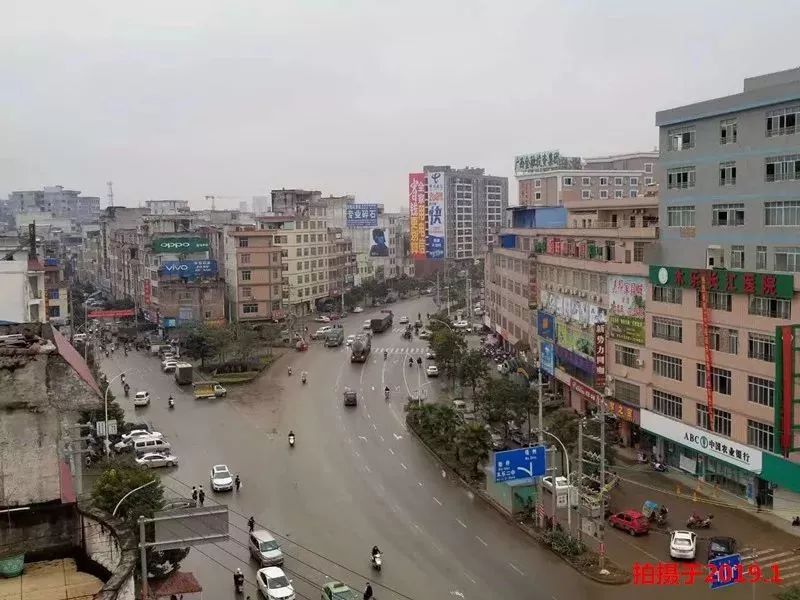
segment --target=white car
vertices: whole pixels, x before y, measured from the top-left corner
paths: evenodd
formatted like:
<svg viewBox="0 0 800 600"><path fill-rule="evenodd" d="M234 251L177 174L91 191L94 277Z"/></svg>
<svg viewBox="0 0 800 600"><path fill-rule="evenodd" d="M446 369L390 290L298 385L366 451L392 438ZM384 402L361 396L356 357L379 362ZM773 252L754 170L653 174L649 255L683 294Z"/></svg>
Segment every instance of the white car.
<svg viewBox="0 0 800 600"><path fill-rule="evenodd" d="M556 476L555 481L556 493L566 493L570 486L566 477L560 476ZM542 484L544 488L548 491L552 493L553 491L553 476L546 476L542 478Z"/></svg>
<svg viewBox="0 0 800 600"><path fill-rule="evenodd" d="M364 330L371 330L371 320L367 320L363 322L362 329Z"/></svg>
<svg viewBox="0 0 800 600"><path fill-rule="evenodd" d="M426 369L426 373L428 377L438 377L439 373L438 366L436 365L429 365Z"/></svg>
<svg viewBox="0 0 800 600"><path fill-rule="evenodd" d="M683 530L671 531L670 538L670 557L676 559L681 559L694 560L696 556L697 536L694 532Z"/></svg>
<svg viewBox="0 0 800 600"><path fill-rule="evenodd" d="M473 312L474 315L477 316L483 316L484 314L484 313L483 309L479 308L475 308Z"/></svg>
<svg viewBox="0 0 800 600"><path fill-rule="evenodd" d="M317 322L323 323L327 323L331 322L329 317L324 315L321 315L313 319Z"/></svg>
<svg viewBox="0 0 800 600"><path fill-rule="evenodd" d="M356 308L353 308L352 312L356 314L361 313L362 313L364 309L362 307L358 306L354 307Z"/></svg>
<svg viewBox="0 0 800 600"><path fill-rule="evenodd" d="M135 459L136 463L141 466L146 468L167 467L171 467L178 464L178 458L172 454L164 453L147 453Z"/></svg>
<svg viewBox="0 0 800 600"><path fill-rule="evenodd" d="M432 337L432 333L429 331L424 329L420 331L419 336L420 339L425 340L429 339Z"/></svg>
<svg viewBox="0 0 800 600"><path fill-rule="evenodd" d="M426 358L432 360L436 359L436 353L432 350L429 349L426 353Z"/></svg>
<svg viewBox="0 0 800 600"><path fill-rule="evenodd" d="M159 432L150 432L144 429L136 429L138 430L133 430L127 434L122 435L122 440L118 442L113 446L116 451L121 452L129 448L135 440L144 437L149 437L163 439L163 435Z"/></svg>
<svg viewBox="0 0 800 600"><path fill-rule="evenodd" d="M323 337L334 328L331 326L322 326L315 332L310 337L315 340Z"/></svg>
<svg viewBox="0 0 800 600"><path fill-rule="evenodd" d="M453 327L457 329L468 331L470 330L470 326L468 321L460 320L453 323Z"/></svg>
<svg viewBox="0 0 800 600"><path fill-rule="evenodd" d="M407 316L401 316L399 320L399 323L402 324L408 324L409 322L409 317Z"/></svg>
<svg viewBox="0 0 800 600"><path fill-rule="evenodd" d="M258 570L256 578L259 589L264 598L268 600L295 600L295 592L292 585L292 580L288 579L282 569L278 567L267 567L262 569Z"/></svg>
<svg viewBox="0 0 800 600"><path fill-rule="evenodd" d="M134 397L133 404L136 407L144 406L148 406L150 402L150 396L149 392L145 391L137 391Z"/></svg>
<svg viewBox="0 0 800 600"><path fill-rule="evenodd" d="M351 346L357 337L354 335L349 335L346 339L346 344L347 346Z"/></svg>
<svg viewBox="0 0 800 600"><path fill-rule="evenodd" d="M221 464L219 465L214 465L211 470L210 479L211 489L214 491L229 491L233 489L234 481L233 476L227 465Z"/></svg>
<svg viewBox="0 0 800 600"><path fill-rule="evenodd" d="M163 372L167 373L174 372L178 363L176 360L166 360L162 362L162 368Z"/></svg>

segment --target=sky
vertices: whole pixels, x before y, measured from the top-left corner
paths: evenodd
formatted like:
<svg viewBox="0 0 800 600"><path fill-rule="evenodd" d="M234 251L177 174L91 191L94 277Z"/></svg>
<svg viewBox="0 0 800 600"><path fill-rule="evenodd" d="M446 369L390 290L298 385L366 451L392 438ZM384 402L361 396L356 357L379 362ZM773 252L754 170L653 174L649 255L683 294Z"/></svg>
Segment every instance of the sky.
<svg viewBox="0 0 800 600"><path fill-rule="evenodd" d="M114 183L115 204L133 206L150 199L187 199L194 208L208 208L205 195L216 195L218 208L231 207L276 188L318 189L327 195L355 194L358 202L381 202L392 210L407 204L408 174L427 164L483 167L491 174L512 177L514 155L556 149L567 155L592 156L653 149L656 145L655 111L741 91L743 78L800 65L800 42L796 30L800 9L797 0L674 0L655 2L636 0L235 0L231 2L200 0L74 1L0 0L0 198L12 191L58 185L105 197L107 180ZM516 184L509 190L515 204Z"/></svg>

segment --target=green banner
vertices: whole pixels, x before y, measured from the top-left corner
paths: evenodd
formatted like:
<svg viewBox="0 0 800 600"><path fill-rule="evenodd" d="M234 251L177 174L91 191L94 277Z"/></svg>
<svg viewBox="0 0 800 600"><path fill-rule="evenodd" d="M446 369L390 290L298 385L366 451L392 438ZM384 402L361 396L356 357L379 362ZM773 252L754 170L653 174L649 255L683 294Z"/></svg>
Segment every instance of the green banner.
<svg viewBox="0 0 800 600"><path fill-rule="evenodd" d="M645 323L643 318L621 315L608 315L609 333L612 339L643 346L645 343Z"/></svg>
<svg viewBox="0 0 800 600"><path fill-rule="evenodd" d="M202 252L207 252L210 248L208 239L193 237L177 237L173 238L160 238L153 241L152 246L155 253L171 253L186 254Z"/></svg>
<svg viewBox="0 0 800 600"><path fill-rule="evenodd" d="M793 299L793 276L789 274L763 273L736 271L729 271L725 269L715 269L711 270L669 266L651 265L649 269L649 280L653 285L684 288L700 288L702 276L707 277L709 291L770 297L785 299Z"/></svg>

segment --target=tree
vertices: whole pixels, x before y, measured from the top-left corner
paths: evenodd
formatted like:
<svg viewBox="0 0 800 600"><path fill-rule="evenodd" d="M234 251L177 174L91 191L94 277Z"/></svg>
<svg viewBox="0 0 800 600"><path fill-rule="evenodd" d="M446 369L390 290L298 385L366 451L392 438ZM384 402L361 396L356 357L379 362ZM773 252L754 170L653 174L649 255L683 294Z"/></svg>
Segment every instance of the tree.
<svg viewBox="0 0 800 600"><path fill-rule="evenodd" d="M459 364L459 376L463 385L471 387L472 393L472 397L475 398L477 386L488 378L489 374L489 368L484 358L480 352L474 349L467 352L462 358Z"/></svg>
<svg viewBox="0 0 800 600"><path fill-rule="evenodd" d="M489 432L479 423L467 423L460 428L456 434L455 443L459 462L467 468L467 472L474 477L479 474L478 466L488 458L491 446L491 437Z"/></svg>
<svg viewBox="0 0 800 600"><path fill-rule="evenodd" d="M800 600L800 586L796 585L793 585L775 594L775 598L778 600Z"/></svg>
<svg viewBox="0 0 800 600"><path fill-rule="evenodd" d="M424 404L420 408L412 410L409 416L412 425L426 442L438 448L443 446L449 450L459 425L459 417L452 406L443 404Z"/></svg>
<svg viewBox="0 0 800 600"><path fill-rule="evenodd" d="M232 323L229 327L231 337L230 342L231 351L235 359L243 363L249 362L259 344L258 334L250 326L239 323Z"/></svg>
<svg viewBox="0 0 800 600"><path fill-rule="evenodd" d="M550 421L545 429L562 441L570 454L574 454L577 446L578 432L580 418L572 409L560 409L552 414Z"/></svg>
<svg viewBox="0 0 800 600"><path fill-rule="evenodd" d="M462 335L446 328L439 328L433 332L430 342L430 345L436 355L438 364L442 367L451 379L456 375L459 364L464 354L466 347L466 343Z"/></svg>
<svg viewBox="0 0 800 600"><path fill-rule="evenodd" d="M183 345L183 350L186 355L192 358L201 360L201 367L205 367L205 360L214 357L219 352L218 341L211 330L205 326L201 326L193 329L186 338Z"/></svg>
<svg viewBox="0 0 800 600"><path fill-rule="evenodd" d="M488 422L502 425L505 437L509 436L509 421L520 419L521 407L526 406L528 395L528 389L505 378L490 378L487 383L480 406L481 411Z"/></svg>

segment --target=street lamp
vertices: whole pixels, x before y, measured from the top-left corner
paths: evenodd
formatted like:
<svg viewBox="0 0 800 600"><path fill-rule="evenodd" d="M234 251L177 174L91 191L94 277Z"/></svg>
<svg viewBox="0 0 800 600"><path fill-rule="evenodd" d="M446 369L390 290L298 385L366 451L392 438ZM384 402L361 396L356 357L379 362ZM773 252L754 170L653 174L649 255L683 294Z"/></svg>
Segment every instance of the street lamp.
<svg viewBox="0 0 800 600"><path fill-rule="evenodd" d="M565 464L565 468L568 485L567 491L568 529L571 536L571 514L570 487L572 484L570 478L570 467L568 454L564 443L555 435L548 431L542 429L538 432L541 434L547 435L554 439L562 447ZM555 499L557 488L555 479L555 475L553 475L553 495Z"/></svg>
<svg viewBox="0 0 800 600"><path fill-rule="evenodd" d="M150 481L146 483L131 490L122 497L117 504L112 512L112 516L116 516L117 511L123 502L131 495L135 492L140 490L148 486L157 482L159 480L154 478Z"/></svg>

